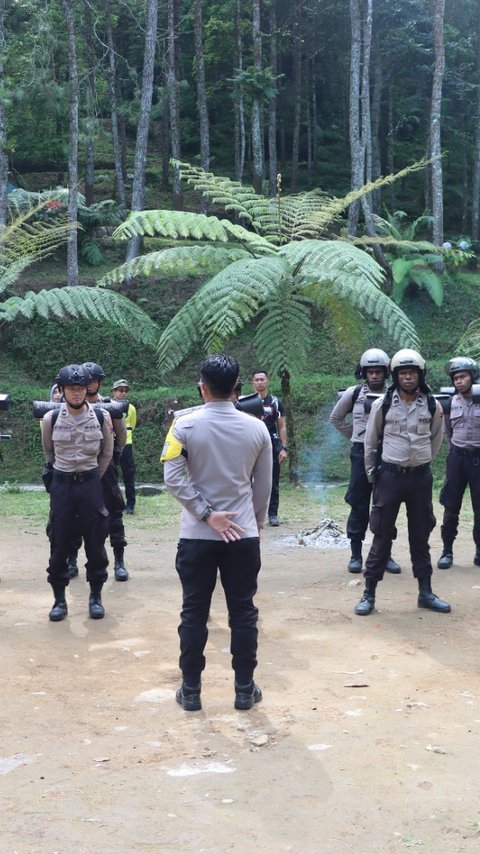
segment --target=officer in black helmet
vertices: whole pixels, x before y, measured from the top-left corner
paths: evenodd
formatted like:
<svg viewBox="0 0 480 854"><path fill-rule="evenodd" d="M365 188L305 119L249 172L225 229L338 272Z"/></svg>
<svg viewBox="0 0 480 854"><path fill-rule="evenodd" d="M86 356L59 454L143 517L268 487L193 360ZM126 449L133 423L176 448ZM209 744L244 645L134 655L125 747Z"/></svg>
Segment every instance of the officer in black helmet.
<svg viewBox="0 0 480 854"><path fill-rule="evenodd" d="M104 476L102 482L105 504L109 513L109 531L110 541L114 554L114 576L117 581L123 582L128 580L129 574L124 563L124 550L127 544L123 519L123 513L126 507L119 484L118 467L120 456L126 441L127 435L125 420L123 416L118 419L112 419L114 432L114 449L112 459ZM87 387L87 401L92 404L103 401L110 402L110 397L101 397L100 390L101 384L105 376L103 369L99 364L92 362L83 363L91 375L91 381Z"/></svg>
<svg viewBox="0 0 480 854"><path fill-rule="evenodd" d="M65 594L69 581L67 558L70 542L77 529L83 537L87 559L87 580L90 584L89 614L92 619L101 619L105 613L101 598L102 587L107 578L108 560L104 544L108 529L107 524L108 511L105 506L101 484L101 478L107 469L113 453L113 425L106 410L97 415L86 399L86 388L92 377L83 365L68 365L59 371L57 382L64 396L60 409L47 412L43 419L42 440L46 462L54 467L50 491L51 509L49 528L51 551L48 569L48 580L53 589L55 600L49 615L50 621L62 621L68 612Z"/></svg>
<svg viewBox="0 0 480 854"><path fill-rule="evenodd" d="M402 349L391 358L393 384L386 394L373 404L365 435L365 466L369 480L375 480L370 525L374 538L365 565L365 591L355 610L356 615L369 615L374 609L377 583L383 578L386 560L397 533L395 525L401 504L405 503L407 515L409 543L413 574L419 584L418 607L445 613L450 612L451 606L432 592L431 585L432 569L429 546L429 536L436 523L432 501L432 475L429 462L438 454L443 438L443 410L431 393L426 381L426 364L422 356L414 350Z"/></svg>
<svg viewBox="0 0 480 854"><path fill-rule="evenodd" d="M437 563L438 569L449 569L453 562L453 543L457 535L459 518L464 494L468 484L474 514L473 537L476 548L474 564L480 567L480 405L474 398L472 388L474 383L478 382L480 375L478 364L472 359L467 357L454 357L445 367L457 392L452 398L450 412L445 414L445 432L449 447L446 468L446 477L440 496L440 502L444 507L444 512L442 528L443 552Z"/></svg>
<svg viewBox="0 0 480 854"><path fill-rule="evenodd" d="M369 392L378 394L387 391L387 379L389 375L390 358L382 349L371 348L363 352L355 374L362 378L363 382L355 386L351 386L344 391L331 413L330 422L343 435L352 441L350 454L351 466L350 482L344 500L352 507L347 522L347 535L351 543L351 557L347 568L350 573L360 573L362 569L362 546L368 526L372 485L369 481L365 472L364 453L365 434L369 413L365 408L366 396ZM389 554L386 566L387 572L398 574L402 571L399 565ZM352 421L347 420L352 412Z"/></svg>

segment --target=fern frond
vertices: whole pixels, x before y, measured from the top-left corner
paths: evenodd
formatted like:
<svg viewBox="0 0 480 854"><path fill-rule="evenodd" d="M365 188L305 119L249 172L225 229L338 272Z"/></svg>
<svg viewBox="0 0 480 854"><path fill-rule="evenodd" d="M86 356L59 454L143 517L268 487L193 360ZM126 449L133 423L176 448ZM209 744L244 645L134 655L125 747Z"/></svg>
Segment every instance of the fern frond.
<svg viewBox="0 0 480 854"><path fill-rule="evenodd" d="M203 285L181 309L169 324L161 336L157 349L159 370L168 372L175 368L195 345L202 343L205 350L214 351L220 348L225 340L239 330L255 316L259 310L274 294L280 283L292 273L286 260L275 256L257 259L241 260L231 264Z"/></svg>
<svg viewBox="0 0 480 854"><path fill-rule="evenodd" d="M0 324L8 323L20 318L30 319L37 315L46 318L55 317L61 319L67 317L87 319L101 322L108 321L120 327L138 341L152 347L158 338L158 327L144 311L123 295L93 287L78 286L51 289L38 292L28 292L22 297L14 296L0 304Z"/></svg>
<svg viewBox="0 0 480 854"><path fill-rule="evenodd" d="M154 275L165 277L178 277L214 275L229 264L244 257L250 257L249 253L240 246L216 247L208 245L196 246L179 246L142 255L114 269L99 280L98 285L103 287L118 284L130 278Z"/></svg>
<svg viewBox="0 0 480 854"><path fill-rule="evenodd" d="M303 281L302 292L315 300L320 288L330 287L337 296L348 301L358 311L365 314L378 321L393 339L405 346L418 347L419 341L414 325L394 301L381 291L380 284L383 278L383 272L377 263L369 256L350 244L339 241L311 241L307 240L281 248L279 255L287 255L290 264L298 269L298 277Z"/></svg>
<svg viewBox="0 0 480 854"><path fill-rule="evenodd" d="M455 347L454 355L468 355L477 361L480 361L480 317L470 323Z"/></svg>
<svg viewBox="0 0 480 854"><path fill-rule="evenodd" d="M333 197L326 202L321 211L312 215L312 227L316 229L315 234L319 236L352 204L372 192L386 186L401 178L423 169L429 161L425 159L421 159L396 173L385 176L382 176L375 180L366 184L357 190L352 191L342 198Z"/></svg>
<svg viewBox="0 0 480 854"><path fill-rule="evenodd" d="M274 297L269 298L262 318L256 329L254 340L260 364L267 364L272 373L280 372L285 369L291 372L299 372L304 368L308 351L311 344L312 331L311 318L311 302L292 288L292 279L285 278L279 285Z"/></svg>
<svg viewBox="0 0 480 854"><path fill-rule="evenodd" d="M43 211L45 203L43 202L35 206L27 208L20 212L16 218L10 221L8 225L0 227L0 294L13 284L27 267L53 253L61 244L65 242L71 230L76 227L76 223L70 223L65 216L58 216L52 221L36 221L35 217Z"/></svg>
<svg viewBox="0 0 480 854"><path fill-rule="evenodd" d="M263 254L276 250L261 236L225 219L221 220L214 216L210 216L188 212L165 210L149 210L147 211L133 211L128 217L115 231L113 237L120 240L127 240L135 236L159 236L174 239L184 239L202 241L206 240L221 243L227 243L232 239L249 247L251 251Z"/></svg>

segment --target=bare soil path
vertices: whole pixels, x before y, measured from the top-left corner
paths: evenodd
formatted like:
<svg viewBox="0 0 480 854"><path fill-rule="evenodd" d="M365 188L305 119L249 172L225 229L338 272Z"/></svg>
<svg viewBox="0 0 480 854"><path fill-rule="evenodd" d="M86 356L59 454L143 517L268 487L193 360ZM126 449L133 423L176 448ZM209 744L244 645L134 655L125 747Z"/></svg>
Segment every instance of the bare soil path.
<svg viewBox="0 0 480 854"><path fill-rule="evenodd" d="M177 519L168 530L145 530L129 519L129 583L108 582L105 591L106 619L94 622L87 617L87 586L82 576L68 590L69 619L57 625L47 621L52 596L44 577L48 544L39 528L9 517L2 526L0 630L2 648L0 758L0 851L9 854L161 852L278 852L376 854L414 849L451 854L480 851L480 704L479 641L480 569L472 566L473 548L467 530L455 554L455 568L434 574L434 590L452 603L452 615L437 615L416 607L416 585L411 575L404 524L393 554L404 565L401 576L387 576L378 591L378 611L364 619L352 614L363 583L346 572L347 551L287 549L279 539L294 530L286 525L265 531L258 603L261 617L258 678L265 700L248 713L234 711L226 619L221 587L216 591L212 610L201 713L187 714L175 704L174 693L179 681L177 635L180 589L174 568ZM439 530L432 536L433 557L439 556Z"/></svg>

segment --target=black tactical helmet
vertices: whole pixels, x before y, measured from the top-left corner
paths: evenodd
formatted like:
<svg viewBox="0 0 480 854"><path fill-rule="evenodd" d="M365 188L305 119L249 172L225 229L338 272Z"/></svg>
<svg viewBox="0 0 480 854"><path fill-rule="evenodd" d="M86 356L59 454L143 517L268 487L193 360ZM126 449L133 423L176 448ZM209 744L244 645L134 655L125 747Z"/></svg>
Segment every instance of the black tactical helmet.
<svg viewBox="0 0 480 854"><path fill-rule="evenodd" d="M86 368L89 372L92 380L96 380L100 381L105 379L105 374L103 368L99 364L92 362L85 362L82 367Z"/></svg>
<svg viewBox="0 0 480 854"><path fill-rule="evenodd" d="M480 376L480 370L478 365L472 358L459 356L460 357L455 357L450 360L445 367L445 369L453 381L455 374L459 372L469 372L473 382L477 382Z"/></svg>
<svg viewBox="0 0 480 854"><path fill-rule="evenodd" d="M86 388L91 381L92 377L85 365L80 365L72 364L61 368L57 376L56 382L59 387L72 386L76 385L83 386Z"/></svg>

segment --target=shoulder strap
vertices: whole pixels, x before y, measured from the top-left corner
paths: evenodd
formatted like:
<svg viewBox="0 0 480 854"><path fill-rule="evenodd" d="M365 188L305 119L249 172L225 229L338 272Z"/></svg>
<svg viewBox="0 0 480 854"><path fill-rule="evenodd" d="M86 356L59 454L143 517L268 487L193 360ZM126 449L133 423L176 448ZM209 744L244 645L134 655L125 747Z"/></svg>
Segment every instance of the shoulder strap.
<svg viewBox="0 0 480 854"><path fill-rule="evenodd" d="M428 408L432 419L433 419L434 415L436 411L436 400L434 395L430 393L428 393L427 398Z"/></svg>
<svg viewBox="0 0 480 854"><path fill-rule="evenodd" d="M356 402L360 393L363 384L361 383L355 386L353 391L352 398L352 409Z"/></svg>
<svg viewBox="0 0 480 854"><path fill-rule="evenodd" d="M100 427L103 428L104 420L104 415L102 409L93 407L98 422ZM53 412L51 421L52 427L52 432L55 425L59 415L60 409L55 409Z"/></svg>

